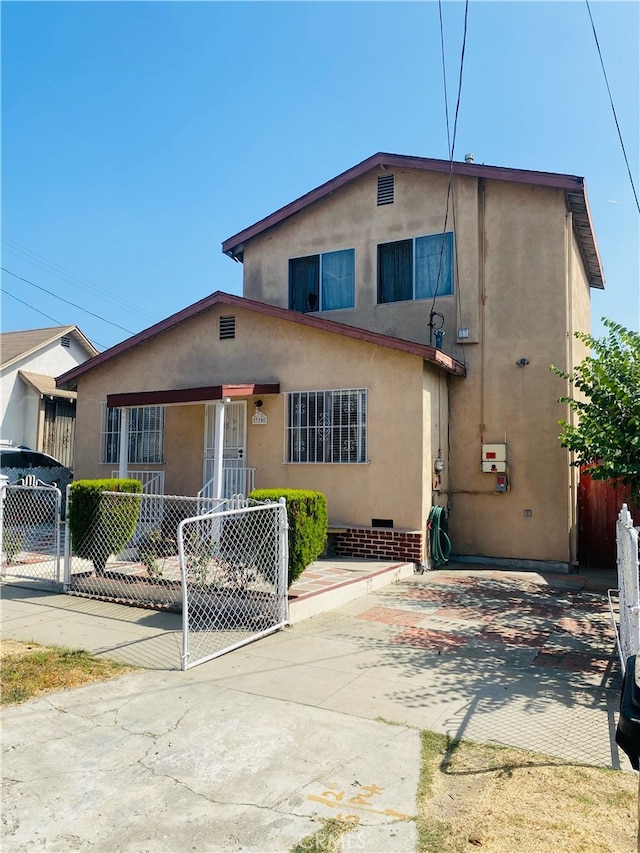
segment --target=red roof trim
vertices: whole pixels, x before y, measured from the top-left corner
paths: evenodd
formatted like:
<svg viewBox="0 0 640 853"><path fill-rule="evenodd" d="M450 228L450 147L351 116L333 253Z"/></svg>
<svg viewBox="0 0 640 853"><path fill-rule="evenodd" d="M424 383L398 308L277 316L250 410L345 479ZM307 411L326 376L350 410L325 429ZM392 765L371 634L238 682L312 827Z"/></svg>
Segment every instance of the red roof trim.
<svg viewBox="0 0 640 853"><path fill-rule="evenodd" d="M59 387L72 383L83 374L140 345L219 304L228 305L340 335L419 356L450 373L465 377L466 371L464 365L445 353L430 346L412 342L283 308L217 291L216 292L92 358L58 377L55 384Z"/></svg>
<svg viewBox="0 0 640 853"><path fill-rule="evenodd" d="M222 399L226 397L241 397L257 395L280 394L280 383L264 384L251 384L221 385L182 389L174 389L154 391L131 392L107 395L107 408L116 408L138 406L184 404L204 402Z"/></svg>
<svg viewBox="0 0 640 853"><path fill-rule="evenodd" d="M562 174L462 162L399 155L380 152L368 158L224 241L222 245L222 251L236 260L242 260L244 243L271 228L365 174L376 168L404 168L443 173L498 180L563 189L566 193L580 194L586 202L588 235L577 233L582 255L595 255L597 264L587 268L591 286L600 288L604 287L604 276L599 258L586 195L586 188L582 177Z"/></svg>

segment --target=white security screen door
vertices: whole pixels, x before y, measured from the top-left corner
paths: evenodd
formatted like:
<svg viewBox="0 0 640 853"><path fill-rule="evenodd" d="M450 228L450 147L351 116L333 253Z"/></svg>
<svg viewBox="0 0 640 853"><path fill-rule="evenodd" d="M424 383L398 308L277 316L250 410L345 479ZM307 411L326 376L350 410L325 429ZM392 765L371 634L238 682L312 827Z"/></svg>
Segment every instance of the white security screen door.
<svg viewBox="0 0 640 853"><path fill-rule="evenodd" d="M224 428L223 449L224 468L244 468L246 464L246 401L236 401L226 404ZM215 404L206 404L205 417L204 485L205 485L214 477L215 443Z"/></svg>

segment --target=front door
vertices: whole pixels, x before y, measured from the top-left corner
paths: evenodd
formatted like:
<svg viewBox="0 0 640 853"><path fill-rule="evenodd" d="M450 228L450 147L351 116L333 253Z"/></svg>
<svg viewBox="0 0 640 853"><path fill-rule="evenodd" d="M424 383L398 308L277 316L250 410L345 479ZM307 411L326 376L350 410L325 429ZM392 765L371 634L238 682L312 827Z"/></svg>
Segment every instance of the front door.
<svg viewBox="0 0 640 853"><path fill-rule="evenodd" d="M244 472L246 468L246 401L234 401L226 405L223 442L223 497L230 497L234 494L240 493L245 494ZM203 491L207 490L212 482L214 474L215 448L215 404L206 404L205 420L204 482Z"/></svg>

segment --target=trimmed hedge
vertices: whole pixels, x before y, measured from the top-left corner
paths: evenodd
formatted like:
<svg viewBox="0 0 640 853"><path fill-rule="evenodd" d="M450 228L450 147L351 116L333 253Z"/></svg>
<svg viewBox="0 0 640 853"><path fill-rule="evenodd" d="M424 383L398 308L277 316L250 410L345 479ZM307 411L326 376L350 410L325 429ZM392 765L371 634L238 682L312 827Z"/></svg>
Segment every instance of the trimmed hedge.
<svg viewBox="0 0 640 853"><path fill-rule="evenodd" d="M289 586L299 577L307 566L323 553L326 541L328 522L326 495L315 491L292 489L271 489L255 489L248 497L252 500L277 502L281 497L285 497L289 527L288 536L289 564L288 569L288 582Z"/></svg>
<svg viewBox="0 0 640 853"><path fill-rule="evenodd" d="M141 481L134 479L106 479L80 480L71 483L70 490L69 523L74 551L77 556L91 560L97 575L103 575L109 556L119 552L133 536L138 518L141 503L137 495L143 491ZM101 496L106 492L120 492L128 495L109 500Z"/></svg>

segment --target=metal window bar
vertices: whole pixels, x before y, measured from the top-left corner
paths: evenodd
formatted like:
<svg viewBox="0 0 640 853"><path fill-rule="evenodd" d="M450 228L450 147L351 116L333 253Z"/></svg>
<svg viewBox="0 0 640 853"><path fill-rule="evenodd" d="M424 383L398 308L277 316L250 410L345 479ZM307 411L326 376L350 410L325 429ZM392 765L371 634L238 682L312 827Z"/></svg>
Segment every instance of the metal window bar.
<svg viewBox="0 0 640 853"><path fill-rule="evenodd" d="M161 464L163 460L165 406L131 407L129 431L128 454L128 464ZM122 415L120 408L107 409L105 404L104 426L102 437L102 463L115 464L119 462L119 450Z"/></svg>
<svg viewBox="0 0 640 853"><path fill-rule="evenodd" d="M308 463L363 463L367 461L367 389L346 389L331 391L292 392L288 395L287 410L287 462Z"/></svg>

